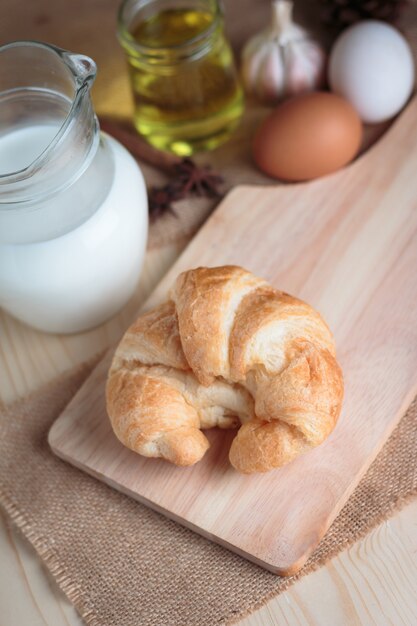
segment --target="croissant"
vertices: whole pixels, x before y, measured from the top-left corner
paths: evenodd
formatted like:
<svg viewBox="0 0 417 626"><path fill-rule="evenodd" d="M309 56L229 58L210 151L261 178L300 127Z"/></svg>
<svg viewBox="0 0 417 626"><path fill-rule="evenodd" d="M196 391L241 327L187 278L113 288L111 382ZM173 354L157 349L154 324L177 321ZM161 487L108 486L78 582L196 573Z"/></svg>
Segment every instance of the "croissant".
<svg viewBox="0 0 417 626"><path fill-rule="evenodd" d="M167 302L140 316L125 334L116 350L109 372L106 390L108 412L114 433L125 446L146 457L161 457L177 465L192 465L201 459L210 445L202 430L214 427L233 428L240 426L229 453L230 463L242 473L265 472L284 465L322 442L333 429L340 413L343 395L343 382L341 370L336 360L333 336L318 312L302 301L276 289L237 265L211 268L198 268L179 275Z"/></svg>

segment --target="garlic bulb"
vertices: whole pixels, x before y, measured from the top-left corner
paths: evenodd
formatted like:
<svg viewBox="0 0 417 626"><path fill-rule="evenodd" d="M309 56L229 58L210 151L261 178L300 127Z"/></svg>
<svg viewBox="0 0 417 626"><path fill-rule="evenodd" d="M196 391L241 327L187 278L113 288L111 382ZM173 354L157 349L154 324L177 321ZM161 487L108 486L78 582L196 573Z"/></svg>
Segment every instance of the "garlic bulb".
<svg viewBox="0 0 417 626"><path fill-rule="evenodd" d="M305 30L294 24L292 17L293 2L285 0L273 0L272 5L272 19L270 27L256 35L247 42L242 53L242 77L246 91L258 97L261 101L272 103L289 96L303 92L313 90L321 85L324 80L326 56L321 46L310 38Z"/></svg>

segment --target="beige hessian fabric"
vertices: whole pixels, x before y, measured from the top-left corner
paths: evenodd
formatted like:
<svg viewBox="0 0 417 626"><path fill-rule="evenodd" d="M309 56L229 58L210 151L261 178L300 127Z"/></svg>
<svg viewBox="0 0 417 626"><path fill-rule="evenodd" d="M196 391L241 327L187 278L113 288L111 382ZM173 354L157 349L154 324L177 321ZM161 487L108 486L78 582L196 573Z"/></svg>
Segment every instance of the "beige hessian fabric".
<svg viewBox="0 0 417 626"><path fill-rule="evenodd" d="M59 584L89 625L100 626L211 626L229 623L262 604L265 600L287 588L296 578L284 579L271 574L133 501L58 459L49 451L46 439L49 427L91 370L91 366L85 366L28 398L0 411L0 502L10 517L36 549ZM396 509L417 490L416 446L417 442L417 403L414 403L395 431L310 560L298 576L305 575L354 542Z"/></svg>

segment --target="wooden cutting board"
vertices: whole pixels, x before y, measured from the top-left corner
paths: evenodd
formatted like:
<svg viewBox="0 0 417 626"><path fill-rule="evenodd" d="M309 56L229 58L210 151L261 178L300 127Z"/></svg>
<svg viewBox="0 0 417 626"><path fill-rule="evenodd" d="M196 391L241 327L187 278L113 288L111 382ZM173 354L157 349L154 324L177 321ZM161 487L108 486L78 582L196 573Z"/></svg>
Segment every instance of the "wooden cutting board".
<svg viewBox="0 0 417 626"><path fill-rule="evenodd" d="M284 468L262 475L245 476L237 473L228 463L228 451L234 432L208 431L211 447L202 461L191 468L177 468L161 460L145 459L124 448L113 435L106 415L104 389L111 353L106 356L52 427L48 440L57 455L119 490L277 574L288 575L297 571L311 554L407 408L417 390L417 105L415 99L379 143L352 165L337 174L306 184L266 187L238 187L227 196L156 289L144 307L149 308L164 299L178 272L199 265L240 264L279 287L310 302L324 315L336 337L339 359L344 371L346 392L343 410L336 429L325 443Z"/></svg>

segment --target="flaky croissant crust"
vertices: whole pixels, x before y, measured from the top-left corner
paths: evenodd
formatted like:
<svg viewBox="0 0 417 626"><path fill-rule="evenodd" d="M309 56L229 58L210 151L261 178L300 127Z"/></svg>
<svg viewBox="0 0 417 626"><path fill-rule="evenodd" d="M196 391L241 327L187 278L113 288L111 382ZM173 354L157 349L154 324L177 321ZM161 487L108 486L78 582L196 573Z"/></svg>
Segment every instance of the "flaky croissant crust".
<svg viewBox="0 0 417 626"><path fill-rule="evenodd" d="M319 314L309 305L272 287L240 266L223 266L212 268L198 268L179 275L167 302L140 316L124 335L115 353L109 373L106 391L108 412L114 432L124 445L145 457L161 457L178 465L191 465L200 460L210 445L202 430L213 427L232 428L242 424L232 443L229 455L232 466L244 473L264 472L282 466L323 441L333 429L340 413L343 395L342 373L335 357L335 346L331 332Z"/></svg>

